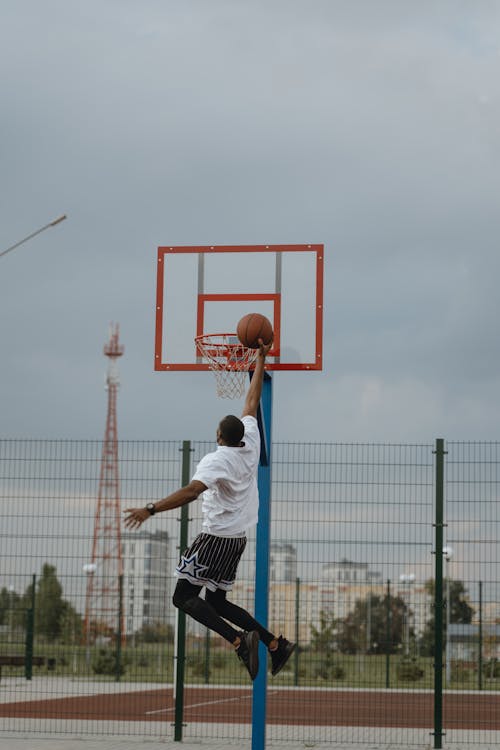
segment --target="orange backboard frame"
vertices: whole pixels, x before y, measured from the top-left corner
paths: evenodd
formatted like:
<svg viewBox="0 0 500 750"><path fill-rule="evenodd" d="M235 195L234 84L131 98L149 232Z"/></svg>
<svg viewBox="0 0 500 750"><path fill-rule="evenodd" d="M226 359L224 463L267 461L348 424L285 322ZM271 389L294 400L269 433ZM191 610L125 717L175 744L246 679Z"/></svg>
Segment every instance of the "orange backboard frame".
<svg viewBox="0 0 500 750"><path fill-rule="evenodd" d="M204 331L206 304L212 302L237 301L264 301L272 305L273 314L274 344L266 364L267 370L321 370L323 358L322 348L323 332L323 284L324 246L321 244L293 245L162 246L158 247L157 262L156 316L155 339L155 356L154 367L156 371L207 371L210 365L200 360L193 362L175 362L168 359L168 343L164 338L165 271L167 257L178 254L209 255L220 253L312 253L315 257L315 266L314 355L311 362L285 362L279 361L281 350L282 301L281 294L276 291L248 293L206 293L202 290L196 296L196 330L192 331L194 348L194 337L207 333L232 333L232 331Z"/></svg>

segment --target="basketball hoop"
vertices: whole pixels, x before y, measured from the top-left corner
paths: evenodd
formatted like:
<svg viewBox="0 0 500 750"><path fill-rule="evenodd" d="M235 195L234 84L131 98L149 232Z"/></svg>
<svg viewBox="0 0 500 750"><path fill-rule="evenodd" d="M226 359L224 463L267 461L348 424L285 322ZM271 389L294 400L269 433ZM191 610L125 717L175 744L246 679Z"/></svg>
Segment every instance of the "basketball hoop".
<svg viewBox="0 0 500 750"><path fill-rule="evenodd" d="M222 398L240 398L245 392L247 381L246 374L258 356L259 350L246 347L238 341L236 334L207 334L195 337L196 349L208 364L210 370L214 372L216 380L217 395Z"/></svg>

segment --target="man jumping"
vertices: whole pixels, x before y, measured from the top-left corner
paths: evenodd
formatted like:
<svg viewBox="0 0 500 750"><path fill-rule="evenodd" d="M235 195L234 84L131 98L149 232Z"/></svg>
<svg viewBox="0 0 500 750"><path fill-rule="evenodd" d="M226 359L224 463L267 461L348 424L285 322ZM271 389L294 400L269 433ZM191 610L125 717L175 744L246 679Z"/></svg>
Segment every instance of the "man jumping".
<svg viewBox="0 0 500 750"><path fill-rule="evenodd" d="M234 583L238 564L247 542L246 532L257 523L259 502L257 480L260 451L260 435L256 416L262 392L266 356L272 344L265 345L259 339L259 352L254 372L247 393L241 419L233 415L225 416L217 427L217 450L207 454L201 459L189 484L179 489L156 503L150 503L144 508L126 508L125 526L134 530L152 515L177 508L193 501L202 495L202 531L183 554L175 571L178 579L173 598L174 605L208 628L218 633L234 646L236 653L254 681L259 669L259 640L263 641L270 655L272 676L276 674L284 667L296 646L282 636L277 637L265 628L249 613L226 598ZM205 587L205 599L199 595Z"/></svg>

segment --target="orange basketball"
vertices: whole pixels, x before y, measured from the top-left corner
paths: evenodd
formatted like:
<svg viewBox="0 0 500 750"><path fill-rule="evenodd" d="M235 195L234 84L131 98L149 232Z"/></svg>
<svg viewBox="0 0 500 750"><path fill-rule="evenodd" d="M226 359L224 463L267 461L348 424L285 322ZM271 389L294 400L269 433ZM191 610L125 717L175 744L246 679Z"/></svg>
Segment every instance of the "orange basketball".
<svg viewBox="0 0 500 750"><path fill-rule="evenodd" d="M264 344L269 344L273 339L273 331L271 322L263 315L258 313L250 313L241 318L237 326L237 335L240 342L248 348L256 349L260 346L258 340L261 338Z"/></svg>

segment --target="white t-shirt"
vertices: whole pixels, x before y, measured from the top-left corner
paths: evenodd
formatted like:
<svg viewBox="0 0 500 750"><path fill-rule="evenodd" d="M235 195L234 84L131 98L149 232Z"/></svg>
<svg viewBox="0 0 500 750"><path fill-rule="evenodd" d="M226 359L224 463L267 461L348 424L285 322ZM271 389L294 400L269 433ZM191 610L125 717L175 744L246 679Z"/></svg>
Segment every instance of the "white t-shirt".
<svg viewBox="0 0 500 750"><path fill-rule="evenodd" d="M207 533L226 536L241 535L257 523L259 498L258 498L257 475L260 453L260 435L256 418L248 415L242 418L245 430L243 438L244 445L239 447L218 446L216 451L209 453L202 458L197 467L193 479L201 482L209 488L203 492L202 510L203 514L202 530Z"/></svg>

